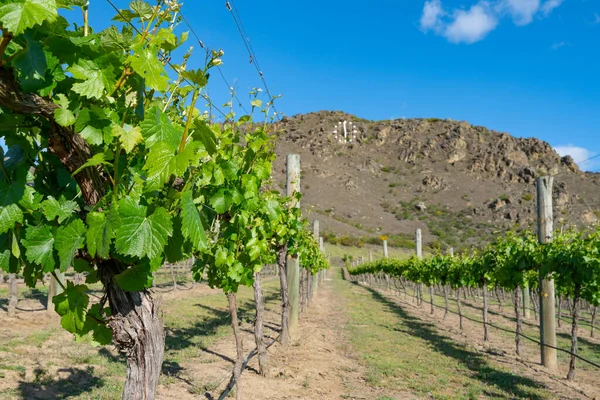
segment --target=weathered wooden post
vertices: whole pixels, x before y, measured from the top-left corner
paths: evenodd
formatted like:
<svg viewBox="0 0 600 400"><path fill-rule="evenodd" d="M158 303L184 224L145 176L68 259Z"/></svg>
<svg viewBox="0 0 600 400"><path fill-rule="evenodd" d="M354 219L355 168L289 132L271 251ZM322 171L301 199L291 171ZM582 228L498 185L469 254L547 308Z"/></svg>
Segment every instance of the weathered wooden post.
<svg viewBox="0 0 600 400"><path fill-rule="evenodd" d="M369 249L369 262L372 262L373 260L372 251L373 250Z"/></svg>
<svg viewBox="0 0 600 400"><path fill-rule="evenodd" d="M553 277L540 274L539 278L540 282L539 287L540 326L541 350L541 362L543 366L553 369L557 368L557 353L556 349L544 345L556 347L555 306L555 293ZM537 178L537 196L538 218L538 240L541 245L547 243L552 239L553 229L552 193L553 177L549 176L542 176Z"/></svg>
<svg viewBox="0 0 600 400"><path fill-rule="evenodd" d="M298 254L287 254L286 270L288 289L288 293L290 305L289 326L289 332L292 340L296 340L298 335L299 307L299 286L300 270ZM289 198L295 193L301 191L300 186L300 156L296 154L288 154L286 158L286 194ZM291 206L299 208L301 203L295 200Z"/></svg>
<svg viewBox="0 0 600 400"><path fill-rule="evenodd" d="M384 258L388 258L388 252L387 239L384 239L383 242L383 250Z"/></svg>
<svg viewBox="0 0 600 400"><path fill-rule="evenodd" d="M50 280L48 288L47 309L50 313L54 311L53 301L53 297L62 293L63 291L62 287L65 281L64 277L64 273L57 270L55 272L57 277L60 279L60 284L53 275L50 275Z"/></svg>
<svg viewBox="0 0 600 400"><path fill-rule="evenodd" d="M8 317L14 317L16 313L16 309L18 301L18 291L16 273L9 273L8 277L9 281L9 301L8 308L7 313L8 311Z"/></svg>

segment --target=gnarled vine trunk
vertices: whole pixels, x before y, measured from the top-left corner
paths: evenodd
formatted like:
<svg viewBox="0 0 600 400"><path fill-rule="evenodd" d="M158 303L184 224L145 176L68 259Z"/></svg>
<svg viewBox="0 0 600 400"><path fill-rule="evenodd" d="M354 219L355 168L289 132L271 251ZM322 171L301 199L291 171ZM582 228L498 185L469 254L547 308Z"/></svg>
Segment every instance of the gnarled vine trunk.
<svg viewBox="0 0 600 400"><path fill-rule="evenodd" d="M521 301L521 288L517 287L514 293L514 307L516 319L516 334L515 336L516 354L520 356L520 336L522 332L522 324Z"/></svg>
<svg viewBox="0 0 600 400"><path fill-rule="evenodd" d="M581 293L581 286L577 284L575 285L574 294L572 312L572 320L571 343L571 355L568 374L567 379L572 382L575 376L576 360L576 356L578 348L577 343L577 334L578 328L579 310L580 306L579 301Z"/></svg>
<svg viewBox="0 0 600 400"><path fill-rule="evenodd" d="M590 337L594 338L595 323L598 307L599 306L595 306L592 311L591 324Z"/></svg>
<svg viewBox="0 0 600 400"><path fill-rule="evenodd" d="M562 295L559 295L558 298L558 315L557 319L558 327L562 327L562 304L563 300Z"/></svg>
<svg viewBox="0 0 600 400"><path fill-rule="evenodd" d="M108 261L99 265L99 273L111 310L111 314L107 319L107 326L113 331L113 341L121 353L127 357L127 376L123 393L123 400L150 400L154 399L164 355L165 337L163 325L158 313L158 305L148 291L134 292L127 292L120 288L114 280L114 276L122 271L123 267L115 261Z"/></svg>
<svg viewBox="0 0 600 400"><path fill-rule="evenodd" d="M483 312L484 334L484 341L489 341L489 337L488 316L488 297L487 295L488 293L486 284L484 284L482 289L483 295Z"/></svg>
<svg viewBox="0 0 600 400"><path fill-rule="evenodd" d="M457 289L456 297L457 303L458 308L459 320L460 329L463 330L463 319L461 305L460 293L460 289L461 288Z"/></svg>
<svg viewBox="0 0 600 400"><path fill-rule="evenodd" d="M283 345L288 345L291 339L289 329L289 321L290 305L288 293L288 289L286 269L287 245L281 247L279 250L278 259L278 263L280 282L280 287L282 299L281 326L281 331L280 340Z"/></svg>
<svg viewBox="0 0 600 400"><path fill-rule="evenodd" d="M236 360L234 365L233 374L236 386L236 400L241 400L241 380L242 368L244 360L242 339L239 324L237 313L237 306L235 292L227 294L231 316L231 321L236 344Z"/></svg>
<svg viewBox="0 0 600 400"><path fill-rule="evenodd" d="M429 286L430 302L431 309L430 310L430 314L434 314L435 312L434 293L434 289L433 285L431 285Z"/></svg>
<svg viewBox="0 0 600 400"><path fill-rule="evenodd" d="M448 309L449 307L448 297L448 293L446 285L444 285L442 286L445 303L445 310L444 314L443 319L446 319L447 316L449 311Z"/></svg>
<svg viewBox="0 0 600 400"><path fill-rule="evenodd" d="M256 307L254 326L254 332L259 365L259 373L263 376L267 377L269 375L268 364L268 358L267 349L264 340L263 328L264 326L264 301L261 284L261 272L256 272L254 276L254 296Z"/></svg>

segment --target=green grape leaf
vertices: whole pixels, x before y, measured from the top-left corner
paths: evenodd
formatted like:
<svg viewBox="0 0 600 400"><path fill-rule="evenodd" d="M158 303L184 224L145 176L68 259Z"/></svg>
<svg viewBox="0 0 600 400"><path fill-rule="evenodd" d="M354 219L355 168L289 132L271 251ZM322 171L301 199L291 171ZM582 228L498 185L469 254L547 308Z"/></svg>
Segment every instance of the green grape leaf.
<svg viewBox="0 0 600 400"><path fill-rule="evenodd" d="M60 267L61 271L66 271L66 269L72 265L75 252L84 246L85 239L86 227L80 219L76 219L67 225L59 227L56 233L55 244L54 244L57 251L60 263Z"/></svg>
<svg viewBox="0 0 600 400"><path fill-rule="evenodd" d="M115 276L115 281L123 290L131 292L141 291L151 286L152 285L153 277L149 262L142 262L141 264L135 265L130 267L123 272Z"/></svg>
<svg viewBox="0 0 600 400"><path fill-rule="evenodd" d="M131 153L135 146L143 140L143 139L140 127L136 127L126 124L122 127L117 124L112 124L112 132L113 136L118 137L123 147L127 153Z"/></svg>
<svg viewBox="0 0 600 400"><path fill-rule="evenodd" d="M205 73L202 69L196 69L198 70L194 70L184 71L181 73L182 77L188 80L192 83L199 87L203 87L207 85L208 79Z"/></svg>
<svg viewBox="0 0 600 400"><path fill-rule="evenodd" d="M205 232L197 206L194 202L193 195L191 190L187 190L182 194L180 202L181 206L182 228L182 233L185 238L190 240L195 249L202 250L206 248L208 244Z"/></svg>
<svg viewBox="0 0 600 400"><path fill-rule="evenodd" d="M111 242L115 235L115 231L118 226L120 221L118 213L114 209L110 209L106 213L98 212L91 212L87 214L86 221L88 225L87 238L87 247L88 251L92 257L108 258L110 249Z"/></svg>
<svg viewBox="0 0 600 400"><path fill-rule="evenodd" d="M195 119L193 123L194 129L192 133L192 137L197 140L201 141L210 155L214 155L217 151L217 146L216 144L217 140L215 134L208 124L200 119Z"/></svg>
<svg viewBox="0 0 600 400"><path fill-rule="evenodd" d="M105 90L112 90L112 88L115 84L114 71L113 67L109 64L103 68L99 66L93 61L84 59L80 59L77 63L69 68L68 71L71 72L74 78L83 81L73 84L72 90L84 97L99 99L103 96Z"/></svg>
<svg viewBox="0 0 600 400"><path fill-rule="evenodd" d="M53 221L57 217L59 225L61 223L72 215L74 211L78 210L79 208L76 202L72 201L68 201L61 197L58 201L51 196L49 196L47 200L43 201L41 204L44 214L49 221Z"/></svg>
<svg viewBox="0 0 600 400"><path fill-rule="evenodd" d="M93 344L100 345L107 345L111 343L112 339L112 330L99 321L102 321L102 317L99 303L92 305L88 311L86 316L84 326L81 331L82 334L87 334L88 332L92 332L92 336Z"/></svg>
<svg viewBox="0 0 600 400"><path fill-rule="evenodd" d="M161 254L167 242L173 231L171 217L164 208L159 207L149 216L147 216L147 207L139 205L132 198L125 198L118 202L118 210L120 218L120 224L116 230L115 246L117 251L124 255L141 258L146 257L152 259Z"/></svg>
<svg viewBox="0 0 600 400"><path fill-rule="evenodd" d="M79 133L90 145L102 145L104 140L103 137L103 130L111 125L111 122L103 115L102 110L96 107L92 106L92 108L83 108L78 114L75 125L75 131Z"/></svg>
<svg viewBox="0 0 600 400"><path fill-rule="evenodd" d="M17 53L13 60L13 65L19 70L20 74L19 80L21 84L22 89L26 91L34 91L44 86L46 70L48 66L46 56L40 42L32 40L27 36L26 48L21 52Z"/></svg>
<svg viewBox="0 0 600 400"><path fill-rule="evenodd" d="M152 7L146 1L140 0L133 0L129 5L130 9L134 12L134 16L143 19L147 20L151 18L153 13Z"/></svg>
<svg viewBox="0 0 600 400"><path fill-rule="evenodd" d="M165 71L164 65L160 61L157 55L157 49L150 47L146 47L142 44L139 44L132 46L133 54L129 56L128 60L133 70L145 79L146 83L149 87L163 93L166 89L168 84L168 76Z"/></svg>
<svg viewBox="0 0 600 400"><path fill-rule="evenodd" d="M112 166L112 163L106 161L105 158L105 154L103 153L97 153L71 174L73 177L84 169L88 167L91 167L103 164L103 165L107 165Z"/></svg>
<svg viewBox="0 0 600 400"><path fill-rule="evenodd" d="M228 189L224 188L220 188L211 198L209 202L212 207L213 207L218 214L224 214L231 206L233 199L231 194Z"/></svg>
<svg viewBox="0 0 600 400"><path fill-rule="evenodd" d="M4 207L0 207L0 235L7 232L14 227L16 223L23 223L23 215L22 211L17 204L11 204Z"/></svg>
<svg viewBox="0 0 600 400"><path fill-rule="evenodd" d="M58 17L56 3L54 0L17 0L4 5L0 7L0 22L4 30L10 32L14 35L20 35L27 29L41 24L46 21L53 22Z"/></svg>
<svg viewBox="0 0 600 400"><path fill-rule="evenodd" d="M169 179L172 174L175 173L176 163L174 150L165 142L160 142L150 149L144 168L148 173L147 178L147 190L156 190L161 188Z"/></svg>
<svg viewBox="0 0 600 400"><path fill-rule="evenodd" d="M54 113L55 119L58 124L64 127L70 126L75 124L76 119L73 113L69 109L69 101L65 95L60 92L53 101L61 107L56 109Z"/></svg>
<svg viewBox="0 0 600 400"><path fill-rule="evenodd" d="M43 266L45 272L49 272L55 270L55 262L53 254L53 251L55 239L49 226L27 226L25 238L21 241L26 250L25 255L29 262Z"/></svg>
<svg viewBox="0 0 600 400"><path fill-rule="evenodd" d="M55 310L61 317L61 324L63 328L69 332L76 334L84 329L86 318L86 312L89 302L89 297L87 293L88 287L84 285L75 285L69 281L66 290L61 294L54 296L52 300L55 306Z"/></svg>
<svg viewBox="0 0 600 400"><path fill-rule="evenodd" d="M166 142L173 150L177 149L182 140L183 132L174 126L166 113L162 112L158 106L154 106L147 111L143 121L140 125L142 130L142 134L145 140L146 146L150 148L159 142Z"/></svg>

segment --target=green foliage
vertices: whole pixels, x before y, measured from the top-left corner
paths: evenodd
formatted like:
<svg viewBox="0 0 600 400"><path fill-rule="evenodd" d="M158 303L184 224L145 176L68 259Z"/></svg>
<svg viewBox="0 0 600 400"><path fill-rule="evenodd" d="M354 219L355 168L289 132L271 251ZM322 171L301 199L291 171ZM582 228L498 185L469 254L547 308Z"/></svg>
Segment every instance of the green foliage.
<svg viewBox="0 0 600 400"><path fill-rule="evenodd" d="M29 287L46 274L72 267L88 274L87 282L117 283L124 291L140 291L152 286L152 272L166 261L175 262L195 256L194 277L199 280L205 271L210 284L232 293L241 285L252 285L255 273L276 257L278 249L287 246L312 273L327 266L294 203L300 197L286 198L269 189L274 155L269 112L273 99L261 100L255 90L251 105L265 114L265 123L253 123L251 116L236 117L232 111L217 123L196 107L196 100L204 95L210 69L221 64L222 51L213 51L200 68L193 70L186 66L190 53L183 56L180 65L169 64L175 50L185 42L187 35L174 32L180 4L160 1L155 7L143 1L134 1L114 19L116 24L94 34L60 15L57 8L88 7L84 1L25 0L11 1L0 1L0 23L6 48L0 55L0 65L14 77L15 96L34 96L45 109L28 114L8 103L0 104L1 135L9 149L0 159L0 265L3 270L22 273ZM53 298L64 329L82 336L91 332L95 340L104 344L111 340L105 320L108 311L89 304L86 286L69 284L63 294Z"/></svg>
<svg viewBox="0 0 600 400"><path fill-rule="evenodd" d="M439 255L424 259L413 258L406 260L384 259L361 265L349 271L352 275L369 274L380 272L397 277L403 276L415 282L430 285L439 283L450 285L454 288L466 286L473 287L480 287L484 285L512 290L527 286L533 288L538 286L539 276L552 276L555 282L557 292L573 297L583 299L594 305L600 305L600 229L585 234L572 231L556 232L552 241L547 244L539 244L536 236L529 231L519 235L511 232L490 245L483 252L464 253L454 257Z"/></svg>

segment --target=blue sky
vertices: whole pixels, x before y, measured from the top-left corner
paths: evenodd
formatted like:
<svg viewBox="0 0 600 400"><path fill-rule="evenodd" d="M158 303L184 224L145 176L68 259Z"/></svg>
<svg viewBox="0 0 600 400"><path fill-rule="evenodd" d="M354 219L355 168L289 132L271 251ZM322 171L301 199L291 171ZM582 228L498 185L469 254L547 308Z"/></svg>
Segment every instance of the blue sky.
<svg viewBox="0 0 600 400"><path fill-rule="evenodd" d="M600 3L596 0L471 0L337 1L287 1L235 0L237 7L272 93L284 95L276 104L279 111L289 115L321 110L342 110L367 119L384 119L404 117L436 117L463 120L522 137L537 137L547 141L563 153L570 153L578 162L600 153ZM235 82L239 98L245 100L250 89L261 85L224 0L198 1L187 0L181 10L206 45L225 50L222 71L230 83ZM208 91L217 105L227 102L227 88L216 72L212 74ZM100 0L91 3L92 23L101 28L114 12ZM600 169L600 157L581 165L586 170ZM203 54L196 44L196 63L203 59ZM118 6L125 8L127 1L115 1ZM95 4L102 4L102 11L94 11ZM194 39L190 36L189 44L194 45Z"/></svg>

